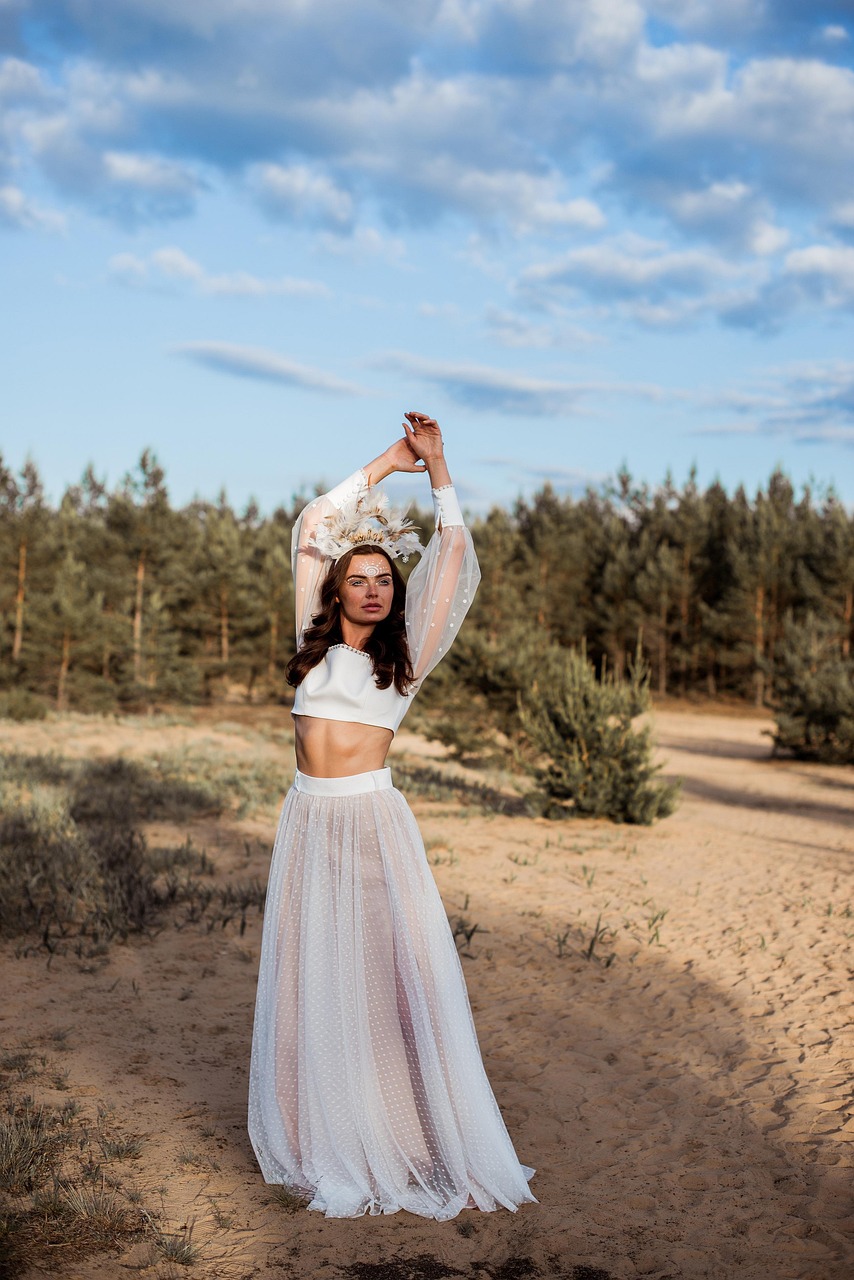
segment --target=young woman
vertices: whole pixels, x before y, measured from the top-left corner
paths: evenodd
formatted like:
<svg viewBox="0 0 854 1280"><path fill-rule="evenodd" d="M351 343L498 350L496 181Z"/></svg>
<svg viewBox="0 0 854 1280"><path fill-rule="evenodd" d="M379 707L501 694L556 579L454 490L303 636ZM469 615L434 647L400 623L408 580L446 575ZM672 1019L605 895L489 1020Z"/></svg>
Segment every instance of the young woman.
<svg viewBox="0 0 854 1280"><path fill-rule="evenodd" d="M333 1218L408 1211L444 1221L468 1207L489 1211L535 1200L527 1185L535 1170L519 1164L483 1068L457 950L413 815L384 764L393 736L421 683L446 652L467 612L480 575L448 471L439 426L425 414L406 414L405 435L376 459L304 509L292 532L298 650L287 671L295 694L297 774L283 807L274 847L266 904L251 1060L249 1135L266 1182L288 1184L311 1197L309 1206ZM370 497L369 489L392 471L429 473L437 528L406 586L394 562L420 545L413 530Z"/></svg>

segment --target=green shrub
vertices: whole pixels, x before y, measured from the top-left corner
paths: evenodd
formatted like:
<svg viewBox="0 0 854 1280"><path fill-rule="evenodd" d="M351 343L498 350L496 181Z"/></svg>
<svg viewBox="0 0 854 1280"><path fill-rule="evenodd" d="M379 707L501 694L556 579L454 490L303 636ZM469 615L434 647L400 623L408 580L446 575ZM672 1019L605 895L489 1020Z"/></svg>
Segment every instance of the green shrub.
<svg viewBox="0 0 854 1280"><path fill-rule="evenodd" d="M789 750L796 758L827 763L854 763L854 660L841 654L837 628L810 615L803 623L788 619L784 628L783 641L774 665L776 731L773 735L775 749Z"/></svg>
<svg viewBox="0 0 854 1280"><path fill-rule="evenodd" d="M680 784L654 781L660 766L653 765L649 728L634 728L632 720L649 706L649 673L638 655L626 681L609 676L599 680L585 652L552 650L544 654L537 682L521 696L520 719L536 757L528 765L550 804L545 807L549 816L559 816L562 808L574 814L646 825L673 812Z"/></svg>
<svg viewBox="0 0 854 1280"><path fill-rule="evenodd" d="M511 743L520 736L519 701L521 692L529 686L541 660L544 644L542 633L525 622L505 628L496 635L474 629L462 632L449 655L427 683L418 703L413 723L424 737L441 742L459 759L476 757L481 760L512 755Z"/></svg>
<svg viewBox="0 0 854 1280"><path fill-rule="evenodd" d="M48 707L45 701L37 695L22 687L15 687L0 691L0 719L8 719L18 722L44 719L48 712Z"/></svg>

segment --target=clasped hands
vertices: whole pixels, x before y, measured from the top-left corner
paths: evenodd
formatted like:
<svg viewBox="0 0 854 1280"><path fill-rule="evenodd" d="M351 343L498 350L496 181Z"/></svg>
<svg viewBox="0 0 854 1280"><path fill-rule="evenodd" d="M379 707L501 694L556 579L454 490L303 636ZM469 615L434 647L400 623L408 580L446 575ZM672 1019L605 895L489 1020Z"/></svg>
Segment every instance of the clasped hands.
<svg viewBox="0 0 854 1280"><path fill-rule="evenodd" d="M435 419L421 413L409 412L404 415L404 436L393 443L384 453L393 470L405 472L423 472L429 469L429 464L443 457L443 443L440 429Z"/></svg>

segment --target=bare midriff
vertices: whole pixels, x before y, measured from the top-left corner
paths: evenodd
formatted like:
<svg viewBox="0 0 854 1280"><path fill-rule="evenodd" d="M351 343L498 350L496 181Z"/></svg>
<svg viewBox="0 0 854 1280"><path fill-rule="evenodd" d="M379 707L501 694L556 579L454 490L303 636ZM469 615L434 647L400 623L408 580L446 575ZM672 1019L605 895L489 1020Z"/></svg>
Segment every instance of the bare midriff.
<svg viewBox="0 0 854 1280"><path fill-rule="evenodd" d="M325 778L340 778L384 768L394 734L392 730L376 726L326 719L299 714L293 716L297 767L303 774Z"/></svg>

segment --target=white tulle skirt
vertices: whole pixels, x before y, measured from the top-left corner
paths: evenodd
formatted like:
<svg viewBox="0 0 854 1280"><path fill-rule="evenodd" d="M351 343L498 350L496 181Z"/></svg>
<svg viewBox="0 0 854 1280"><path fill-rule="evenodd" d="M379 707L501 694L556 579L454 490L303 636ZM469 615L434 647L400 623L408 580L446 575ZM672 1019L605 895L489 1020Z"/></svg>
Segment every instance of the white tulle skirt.
<svg viewBox="0 0 854 1280"><path fill-rule="evenodd" d="M411 811L386 769L339 779L316 779L298 773L284 803L274 847L266 905L251 1057L249 1134L266 1183L286 1183L311 1197L308 1207L334 1218L406 1211L436 1219L451 1219L467 1207L490 1211L536 1201L527 1184L535 1171L519 1163L484 1070L455 942Z"/></svg>

